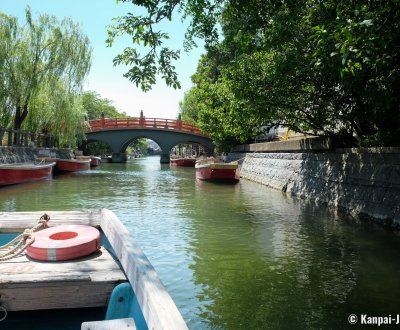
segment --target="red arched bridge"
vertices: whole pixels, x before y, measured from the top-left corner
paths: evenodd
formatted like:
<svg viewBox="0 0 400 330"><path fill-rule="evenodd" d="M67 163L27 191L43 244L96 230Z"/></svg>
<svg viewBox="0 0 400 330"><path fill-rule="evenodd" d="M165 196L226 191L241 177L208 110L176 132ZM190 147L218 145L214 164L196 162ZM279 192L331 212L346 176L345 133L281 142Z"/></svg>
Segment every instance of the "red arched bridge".
<svg viewBox="0 0 400 330"><path fill-rule="evenodd" d="M137 118L104 118L104 115L99 119L88 121L88 127L85 131L88 142L99 141L103 142L109 145L113 153L113 162L118 162L125 161L125 153L126 149L133 140L140 138L147 138L152 140L158 144L161 149L161 163L168 163L170 151L173 147L179 144L188 143L199 144L203 146L212 154L214 147L211 139L195 126L180 119L145 118L141 112L141 116Z"/></svg>

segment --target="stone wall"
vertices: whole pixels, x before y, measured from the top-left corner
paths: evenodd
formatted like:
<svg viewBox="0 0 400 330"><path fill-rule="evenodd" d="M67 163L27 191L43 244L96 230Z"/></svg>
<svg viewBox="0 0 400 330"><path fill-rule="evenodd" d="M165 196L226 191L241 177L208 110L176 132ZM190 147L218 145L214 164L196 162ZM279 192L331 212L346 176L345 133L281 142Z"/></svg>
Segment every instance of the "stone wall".
<svg viewBox="0 0 400 330"><path fill-rule="evenodd" d="M369 218L390 226L400 229L400 152L396 149L388 149L387 153L381 151L370 152L370 150L348 150L344 149L337 152L311 153L233 153L229 154L227 161L240 159L242 177L280 190L290 195L312 199L346 211L357 218Z"/></svg>
<svg viewBox="0 0 400 330"><path fill-rule="evenodd" d="M72 157L71 149L60 149L38 148L23 147L5 146L0 146L0 163L11 163L26 162L30 162L34 161L37 157L44 156L48 156L52 155L58 158L67 159L73 158Z"/></svg>

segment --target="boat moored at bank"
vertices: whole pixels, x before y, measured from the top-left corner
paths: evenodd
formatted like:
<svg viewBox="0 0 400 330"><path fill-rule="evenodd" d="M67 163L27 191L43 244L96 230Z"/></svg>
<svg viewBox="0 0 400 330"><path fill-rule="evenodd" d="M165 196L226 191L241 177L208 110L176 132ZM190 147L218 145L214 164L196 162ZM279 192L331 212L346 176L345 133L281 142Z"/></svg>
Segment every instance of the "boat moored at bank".
<svg viewBox="0 0 400 330"><path fill-rule="evenodd" d="M196 162L196 158L187 158L181 157L183 158L171 158L170 163L173 166L192 167L194 167Z"/></svg>
<svg viewBox="0 0 400 330"><path fill-rule="evenodd" d="M86 156L77 156L81 158L67 159L56 158L44 157L39 157L35 160L42 162L43 163L48 163L55 162L55 166L54 171L56 173L70 172L83 171L89 170L91 166L91 158Z"/></svg>
<svg viewBox="0 0 400 330"><path fill-rule="evenodd" d="M89 159L61 159L57 158L56 163L56 168L55 168L57 172L72 172L89 170L91 161L89 157Z"/></svg>
<svg viewBox="0 0 400 330"><path fill-rule="evenodd" d="M44 163L36 162L30 163L22 163L4 164L0 164L0 186L9 185L50 178L51 178L55 162Z"/></svg>
<svg viewBox="0 0 400 330"><path fill-rule="evenodd" d="M100 165L101 163L101 157L93 156L88 156L79 155L75 156L75 159L80 160L90 160L90 167L95 167Z"/></svg>
<svg viewBox="0 0 400 330"><path fill-rule="evenodd" d="M235 183L239 181L240 177L239 175L238 164L237 162L229 163L225 163L221 160L216 158L205 158L197 161L195 166L196 172L196 178L201 180L223 182L230 182Z"/></svg>
<svg viewBox="0 0 400 330"><path fill-rule="evenodd" d="M90 161L91 159L90 165L91 167L95 167L100 165L101 163L101 157L95 156L90 156Z"/></svg>

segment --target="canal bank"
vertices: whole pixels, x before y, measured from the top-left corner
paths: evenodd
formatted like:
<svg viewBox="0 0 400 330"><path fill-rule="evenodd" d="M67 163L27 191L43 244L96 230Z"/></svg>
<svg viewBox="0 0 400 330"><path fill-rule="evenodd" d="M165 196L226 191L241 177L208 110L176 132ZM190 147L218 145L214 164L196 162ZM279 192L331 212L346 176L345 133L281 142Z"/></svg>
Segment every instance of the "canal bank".
<svg viewBox="0 0 400 330"><path fill-rule="evenodd" d="M381 224L395 228L400 229L400 148L348 149L333 149L328 141L315 140L315 144L303 141L282 142L239 146L233 152L228 155L227 161L240 160L241 168L241 177L280 190L286 194L316 201L346 212L356 218L373 220Z"/></svg>
<svg viewBox="0 0 400 330"><path fill-rule="evenodd" d="M348 213L356 218L364 220L372 220L389 227L400 229L400 148L352 149L335 149L329 140L319 139L307 139L285 142L261 143L236 147L227 157L227 161L240 160L241 170L241 177L280 190L286 194L316 201ZM1 146L0 151L0 163L30 162L41 156L51 156L63 159L73 158L72 149L39 148L8 146Z"/></svg>
<svg viewBox="0 0 400 330"><path fill-rule="evenodd" d="M64 159L72 159L72 150L68 148L59 149L51 148L34 148L30 147L10 146L0 146L0 163L11 163L30 162L34 161L38 157L52 157Z"/></svg>

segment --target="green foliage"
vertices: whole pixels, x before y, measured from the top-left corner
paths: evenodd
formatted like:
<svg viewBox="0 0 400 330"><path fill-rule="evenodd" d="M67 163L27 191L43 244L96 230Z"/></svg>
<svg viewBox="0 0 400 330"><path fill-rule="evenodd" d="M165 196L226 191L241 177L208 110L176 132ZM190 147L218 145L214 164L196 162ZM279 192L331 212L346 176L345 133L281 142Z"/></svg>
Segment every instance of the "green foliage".
<svg viewBox="0 0 400 330"><path fill-rule="evenodd" d="M191 94L207 93L210 89L202 83L206 77L215 83L213 91L227 108L229 116L222 125L234 134L234 122L244 122L245 117L259 127L268 122L287 126L296 131L314 134L335 136L344 143L357 143L361 145L399 145L400 122L399 99L399 34L400 15L399 3L392 1L380 3L359 0L350 2L329 1L321 2L308 1L270 2L249 1L245 4L240 1L231 1L223 13L222 29L225 37L217 46L207 52L207 71L198 68L193 80L195 87ZM242 125L243 136L231 135L239 142L252 137L251 131ZM207 110L208 117L221 118L220 112L212 103ZM217 127L203 127L214 137L218 137ZM224 99L228 89L232 96L231 101ZM181 107L188 113L189 102ZM190 107L201 109L192 101ZM196 116L203 120L200 109Z"/></svg>
<svg viewBox="0 0 400 330"><path fill-rule="evenodd" d="M199 37L205 40L207 53L200 61L197 71L193 77L194 88L187 92L180 106L183 118L193 120L225 150L230 145L252 139L261 126L270 124L286 126L295 131L318 135L327 135L335 137L347 145L400 145L400 60L400 3L394 0L382 2L363 0L345 1L333 0L324 1L304 0L276 1L250 0L203 1L181 0L163 1L159 0L137 1L131 0L133 4L144 7L148 14L134 17L130 14L118 20L119 24L110 34L111 40L120 33L125 32L133 36L134 43L145 46L149 44L153 57L139 57L136 49L128 49L123 58L131 60L123 63L134 65L131 78L147 91L154 82L156 73L168 70L169 84L176 79L171 62L157 61L157 52L165 51L163 43L168 36L162 32L153 32L158 23L176 13L191 20L184 44L188 50L194 45L195 38Z"/></svg>
<svg viewBox="0 0 400 330"><path fill-rule="evenodd" d="M15 37L18 32L16 18L10 17L1 12L0 13L0 78L1 76L0 85L0 104L1 108L0 123L3 126L7 127L10 123L13 114L14 108L12 101L9 94L15 84L14 79L10 79L10 75L8 67L8 57L16 57L18 53L17 50L16 43L10 41L16 38Z"/></svg>
<svg viewBox="0 0 400 330"><path fill-rule="evenodd" d="M313 36L313 42L317 45L322 43L324 47L318 47L313 55L314 63L318 64L322 72L335 73L334 81L340 87L342 108L346 107L345 119L350 127L349 132L356 135L361 145L399 145L400 121L399 97L400 87L399 83L400 73L399 53L400 49L400 4L396 1L389 1L382 3L366 1L354 1L350 3L340 3L336 5L334 15L326 16L324 34L317 31ZM321 25L314 27L321 30ZM330 63L335 63L334 68Z"/></svg>
<svg viewBox="0 0 400 330"><path fill-rule="evenodd" d="M155 26L171 21L173 13L180 12L182 19L191 18L184 43L184 47L187 51L196 45L194 40L199 37L205 40L207 44L215 44L218 39L217 20L221 11L221 5L226 1L216 0L196 1L190 0L184 1L172 0L168 1L160 0L120 0L116 2L130 2L135 6L145 9L146 15L139 16L132 13L114 19L114 24L109 26L106 44L111 47L118 36L128 35L136 47L126 47L123 52L114 58L114 65L125 65L130 66L130 70L123 75L144 91L149 91L156 81L156 76L160 75L167 85L176 89L181 87L173 62L180 58L180 51L163 46L170 37L167 33L155 30Z"/></svg>
<svg viewBox="0 0 400 330"><path fill-rule="evenodd" d="M85 138L83 131L85 127L85 120L86 112L79 97L69 91L63 80L50 84L42 84L36 93L35 97L31 98L29 105L30 110L28 115L22 126L22 129L37 132L43 132L56 137L60 146L76 147L78 143L82 142Z"/></svg>
<svg viewBox="0 0 400 330"><path fill-rule="evenodd" d="M26 12L26 25L19 25L17 19L0 13L0 73L1 78L0 87L0 105L2 109L2 125L9 125L12 116L14 129L24 128L54 133L62 145L76 145L76 140L83 137L83 110L76 96L80 93L83 80L90 68L91 49L88 38L82 34L78 25L72 22L69 18L59 21L54 16L40 15L35 21L28 6Z"/></svg>
<svg viewBox="0 0 400 330"><path fill-rule="evenodd" d="M141 138L133 141L131 143L128 147L126 151L128 154L143 155L147 155L148 145L147 141L145 138Z"/></svg>
<svg viewBox="0 0 400 330"><path fill-rule="evenodd" d="M132 43L143 46L145 53L143 56L136 48L130 47L126 47L122 54L117 55L114 59L114 65L127 65L132 67L123 75L137 86L140 86L143 91L149 91L156 80L156 75L160 74L167 84L175 88L181 88L172 61L179 59L179 51L169 49L162 46L164 41L170 38L168 34L153 30L153 25L157 24L166 19L170 19L175 5L174 3L168 3L158 9L154 1L132 1L133 4L145 7L148 12L148 16L136 16L129 12L126 16L114 18L115 24L109 27L108 34L107 45L111 47L116 37L126 34L132 39ZM127 0L122 0L122 2L131 2Z"/></svg>
<svg viewBox="0 0 400 330"><path fill-rule="evenodd" d="M120 113L112 104L112 100L101 98L99 94L92 91L88 91L83 93L80 97L80 101L84 110L87 120L100 119L102 114L104 114L105 118L125 118L128 116L124 113ZM97 140L96 142L91 142L85 145L83 149L85 155L109 155L112 153L112 149L106 144Z"/></svg>
<svg viewBox="0 0 400 330"><path fill-rule="evenodd" d="M100 141L94 141L96 142L91 142L83 145L82 149L84 154L89 156L91 155L95 155L99 156L104 155L109 155L113 152L112 151L111 147L104 143Z"/></svg>
<svg viewBox="0 0 400 330"><path fill-rule="evenodd" d="M91 91L86 91L81 96L81 101L84 108L86 112L88 120L96 119L100 118L103 113L106 118L123 118L127 117L127 115L118 111L112 104L112 101L108 99L102 99L98 93Z"/></svg>

